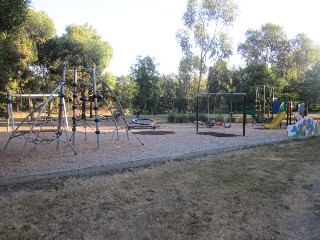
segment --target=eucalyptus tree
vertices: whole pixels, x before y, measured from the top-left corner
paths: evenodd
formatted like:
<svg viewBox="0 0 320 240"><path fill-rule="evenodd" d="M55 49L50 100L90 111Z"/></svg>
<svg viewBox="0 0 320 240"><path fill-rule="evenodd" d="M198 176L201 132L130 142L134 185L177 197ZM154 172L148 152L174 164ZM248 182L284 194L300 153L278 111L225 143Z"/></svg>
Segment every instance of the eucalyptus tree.
<svg viewBox="0 0 320 240"><path fill-rule="evenodd" d="M31 1L29 0L1 0L0 3L0 32L5 32L10 31L16 28L22 26L25 21L27 15L28 9L29 4L30 5Z"/></svg>
<svg viewBox="0 0 320 240"><path fill-rule="evenodd" d="M186 57L182 58L179 65L178 83L177 97L176 102L176 106L180 112L184 111L188 111L188 112L192 111L193 108L194 110L194 102L195 98L194 97L195 93L197 90L197 83L196 79L198 75L196 69L194 61L194 59L189 57Z"/></svg>
<svg viewBox="0 0 320 240"><path fill-rule="evenodd" d="M61 36L61 60L70 66L90 68L88 67L95 66L98 72L103 72L109 64L113 54L113 50L110 44L99 36L96 31L92 26L87 24L83 25L70 25L66 27L66 33Z"/></svg>
<svg viewBox="0 0 320 240"><path fill-rule="evenodd" d="M2 67L2 73L7 81L5 87L7 91L16 92L14 91L23 92L33 91L30 89L33 88L37 85L28 82L32 79L33 74L37 68L36 63L38 59L38 48L39 44L43 43L53 37L55 33L54 24L52 20L43 12L37 12L30 8L28 9L24 24L21 25L18 31L10 32L3 40L1 46L3 51L1 57L3 62Z"/></svg>
<svg viewBox="0 0 320 240"><path fill-rule="evenodd" d="M134 98L133 103L135 108L138 113L147 110L150 114L156 109L158 103L159 95L157 94L158 88L159 74L156 68L157 66L154 59L149 56L144 57L138 56L136 60L136 63L131 66L131 76L136 84L137 88L137 93Z"/></svg>
<svg viewBox="0 0 320 240"><path fill-rule="evenodd" d="M288 56L291 50L290 43L288 39L286 34L281 26L270 23L262 25L261 29L257 30L249 29L246 33L246 38L245 42L238 45L238 52L248 65L249 64L253 63L260 64L264 64L275 69L277 73L283 77L285 77L285 73L287 61Z"/></svg>
<svg viewBox="0 0 320 240"><path fill-rule="evenodd" d="M117 77L115 84L115 92L117 95L120 101L122 106L126 111L126 113L131 113L133 108L133 98L134 100L136 93L137 95L137 83L132 79L130 75L122 75L124 76Z"/></svg>
<svg viewBox="0 0 320 240"><path fill-rule="evenodd" d="M31 2L30 0L1 0L0 3L0 80L0 116L4 116L5 108L4 101L5 103L5 92L10 88L15 89L17 84L12 82L8 79L13 71L12 64L14 64L19 60L19 56L16 51L18 43L14 36L19 33L19 28L24 24L27 14L27 9ZM15 41L15 43L12 42Z"/></svg>
<svg viewBox="0 0 320 240"><path fill-rule="evenodd" d="M28 15L26 20L25 33L31 41L33 50L35 55L34 61L29 61L27 71L31 72L31 76L28 82L25 78L24 80L26 83L25 87L25 91L38 92L49 92L52 87L48 78L48 71L45 65L40 62L40 57L43 53L41 52L42 46L55 37L56 32L54 23L52 19L43 11L38 12L30 8L28 10Z"/></svg>
<svg viewBox="0 0 320 240"><path fill-rule="evenodd" d="M310 89L310 91L303 91L304 96L308 97L308 100L310 104L309 106L313 108L313 110L320 111L320 59L318 59L318 60L312 67L307 70L305 77L306 79L305 84L308 85L308 89Z"/></svg>
<svg viewBox="0 0 320 240"><path fill-rule="evenodd" d="M287 95L288 94L295 94L296 98L292 100L294 100L306 103L308 108L319 111L320 109L320 58L314 65L307 70L305 74L304 81L301 82L297 81L293 82L286 90Z"/></svg>
<svg viewBox="0 0 320 240"><path fill-rule="evenodd" d="M157 87L158 91L157 90L158 99L157 112L165 113L164 112L174 111L175 107L175 102L176 100L178 83L177 76L173 74L168 74L170 75L161 75L157 84L159 86Z"/></svg>
<svg viewBox="0 0 320 240"><path fill-rule="evenodd" d="M231 54L231 44L226 32L235 20L238 14L238 7L234 0L188 0L186 12L183 14L184 28L177 31L177 35L176 36L184 54L184 59L189 58L195 60L194 63L199 74L198 77L197 91L200 92L201 81L206 71L207 65L209 61L214 65L218 59L227 59Z"/></svg>
<svg viewBox="0 0 320 240"><path fill-rule="evenodd" d="M28 40L25 36L22 40L20 37L20 32L23 27L26 20L28 11L28 7L32 1L28 0L2 0L0 3L0 75L1 79L0 84L0 92L4 92L7 91L8 84L12 85L11 88L16 88L15 84L10 84L10 81L8 78L14 73L19 71L15 68L17 68L17 63L23 55L18 52L23 49L25 44L30 45Z"/></svg>
<svg viewBox="0 0 320 240"><path fill-rule="evenodd" d="M253 106L255 101L256 93L256 88L263 85L270 86L274 87L276 93L280 94L285 85L285 81L281 78L269 67L264 64L258 64L252 63L243 68L234 71L233 78L233 82L232 86L234 87L236 92L244 92L248 94L248 105Z"/></svg>
<svg viewBox="0 0 320 240"><path fill-rule="evenodd" d="M227 62L223 60L219 60L214 66L210 67L209 66L208 81L208 91L211 92L230 92L233 90L232 87L232 70L229 69L228 64Z"/></svg>
<svg viewBox="0 0 320 240"><path fill-rule="evenodd" d="M291 47L291 51L289 59L289 64L290 70L291 75L289 75L290 79L295 80L299 82L303 82L305 80L306 74L309 69L315 65L320 58L320 45L314 44L313 40L303 33L299 33L301 34L297 34L295 38L290 40Z"/></svg>

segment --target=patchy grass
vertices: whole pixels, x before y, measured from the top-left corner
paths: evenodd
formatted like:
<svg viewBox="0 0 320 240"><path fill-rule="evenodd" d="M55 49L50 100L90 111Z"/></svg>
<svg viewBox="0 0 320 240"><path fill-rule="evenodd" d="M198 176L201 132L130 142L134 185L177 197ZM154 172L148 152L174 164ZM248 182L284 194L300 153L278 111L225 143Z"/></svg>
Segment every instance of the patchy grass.
<svg viewBox="0 0 320 240"><path fill-rule="evenodd" d="M320 137L314 137L303 140L297 140L270 146L266 146L237 151L219 155L190 159L109 174L99 174L74 178L68 178L0 188L0 239L317 239L320 235Z"/></svg>

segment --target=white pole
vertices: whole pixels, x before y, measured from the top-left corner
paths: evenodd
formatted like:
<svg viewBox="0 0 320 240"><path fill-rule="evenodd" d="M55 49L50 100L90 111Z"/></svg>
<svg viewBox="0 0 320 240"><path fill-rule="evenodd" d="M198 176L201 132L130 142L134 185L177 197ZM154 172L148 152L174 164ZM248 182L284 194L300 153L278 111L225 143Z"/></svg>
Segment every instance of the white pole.
<svg viewBox="0 0 320 240"><path fill-rule="evenodd" d="M62 114L64 103L64 89L65 79L66 71L66 67L67 66L63 65L62 70L62 79L60 91L59 98L59 106L58 121L57 136L56 140L57 142L56 146L56 150L59 150L60 144L60 137L62 133L61 129L62 125Z"/></svg>
<svg viewBox="0 0 320 240"><path fill-rule="evenodd" d="M8 104L7 109L8 113L7 126L7 132L9 132L9 131L10 119L11 121L11 127L13 132L15 128L15 127L13 115L12 102L12 95L9 93L7 93Z"/></svg>
<svg viewBox="0 0 320 240"><path fill-rule="evenodd" d="M65 100L63 97L63 106L65 119L66 125L66 130L69 131L69 128L68 121L66 107Z"/></svg>

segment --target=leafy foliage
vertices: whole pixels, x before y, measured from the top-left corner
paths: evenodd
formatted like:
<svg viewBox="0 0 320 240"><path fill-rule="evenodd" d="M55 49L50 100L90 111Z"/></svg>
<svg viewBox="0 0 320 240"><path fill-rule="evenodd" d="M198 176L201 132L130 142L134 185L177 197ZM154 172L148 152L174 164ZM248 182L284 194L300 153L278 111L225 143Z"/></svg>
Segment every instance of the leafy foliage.
<svg viewBox="0 0 320 240"><path fill-rule="evenodd" d="M156 68L156 64L154 63L154 59L148 56L144 57L138 56L136 60L136 63L132 65L131 70L131 75L133 79L137 86L137 93L134 98L133 103L137 112L141 112L147 110L150 114L155 110L157 105L159 101L159 95L157 95L159 77Z"/></svg>
<svg viewBox="0 0 320 240"><path fill-rule="evenodd" d="M199 73L199 77L197 89L198 93L200 90L202 77L206 70L206 64L209 59L215 63L218 59L227 59L231 54L231 45L226 33L223 30L231 26L237 16L238 7L233 0L188 0L186 11L183 16L185 29L180 29L177 33L177 38L180 45L185 56L185 58L194 59L195 67Z"/></svg>
<svg viewBox="0 0 320 240"><path fill-rule="evenodd" d="M96 66L97 70L101 72L108 66L110 61L112 57L112 48L108 42L103 41L93 28L87 24L83 25L70 25L66 27L66 33L61 37L62 53L61 59L69 66L82 67L89 68L92 66Z"/></svg>
<svg viewBox="0 0 320 240"><path fill-rule="evenodd" d="M1 0L0 3L0 32L3 32L10 31L16 28L21 26L25 21L27 14L27 9L31 1L29 0Z"/></svg>

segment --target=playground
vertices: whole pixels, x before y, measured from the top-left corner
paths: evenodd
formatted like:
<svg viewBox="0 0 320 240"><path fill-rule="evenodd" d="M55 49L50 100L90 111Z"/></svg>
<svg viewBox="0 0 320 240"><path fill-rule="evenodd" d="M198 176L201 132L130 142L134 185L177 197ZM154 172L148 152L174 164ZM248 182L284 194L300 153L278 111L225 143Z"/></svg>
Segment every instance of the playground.
<svg viewBox="0 0 320 240"><path fill-rule="evenodd" d="M274 87L270 88L269 104L266 104L266 86L263 86L263 94L259 94L259 87L256 91L256 113L247 118L247 93L197 93L197 107L195 117L191 122L182 124L168 123L157 118L155 110L153 117L139 116L127 116L116 94L103 79L96 75L95 67L87 68L68 68L63 64L61 81L51 93L23 94L15 94L7 93L7 119L3 120L0 126L0 146L1 154L0 185L28 182L33 180L123 169L176 159L213 154L288 140L295 136L318 134L318 122L312 119L304 120L304 105L301 104L301 118L297 124L291 128L289 137L287 127L293 116L291 102L279 102L275 111ZM23 116L20 112L20 119L14 116L13 105L17 108L22 108L22 98L29 98L29 112ZM260 125L254 119L263 119L270 116L271 111L271 118L268 124ZM31 98L42 99L38 106L30 106ZM72 83L68 90L66 83L68 79ZM282 124L286 118L286 124Z"/></svg>
<svg viewBox="0 0 320 240"><path fill-rule="evenodd" d="M87 127L85 135L84 128L78 126L77 141L75 145L68 144L66 134L61 134L61 142L60 149L56 151L56 146L55 141L49 143L45 142L36 145L31 143L27 146L23 159L19 161L20 154L26 137L13 138L1 158L0 182L4 182L5 178L16 177L25 177L30 180L47 176L59 176L86 173L130 167L151 163L154 161L164 161L174 159L217 153L249 146L265 144L290 139L287 135L286 131L286 127L274 129L264 129L263 127L250 124L247 124L245 137L243 134L243 123L234 123L231 128L225 128L221 126L216 126L209 128L200 125L199 130L197 135L195 124L191 123L180 124L158 123L155 131L149 128L143 129L133 129L129 131L125 131L125 126L118 126L119 130L117 134L113 123L109 121L100 124L100 148L96 148L96 135L93 128ZM2 125L0 129L0 149L3 148L11 133L6 133L6 128ZM49 132L43 134L54 134Z"/></svg>
<svg viewBox="0 0 320 240"><path fill-rule="evenodd" d="M69 238L138 239L142 238L181 239L305 239L306 235L312 239L319 235L319 164L318 137L302 139L289 136L284 116L273 127L267 128L262 124L237 122L209 125L204 122L168 123L158 115L156 123L150 116L137 118L131 117L132 121L117 122L99 117L98 135L96 117L77 122L76 131L68 130L66 126L72 126L75 118L69 120L53 113L50 119L42 118L32 126L32 134L29 130L30 126L23 126L16 132L9 132L6 120L2 120L0 130L0 149L3 150L0 162L0 214L4 220L0 227L1 235L17 238ZM57 121L60 128L58 139L56 132ZM297 126L295 132L305 127L301 122L301 127ZM318 121L319 115L311 116ZM60 114L64 104L60 104ZM23 117L15 123L23 121Z"/></svg>

